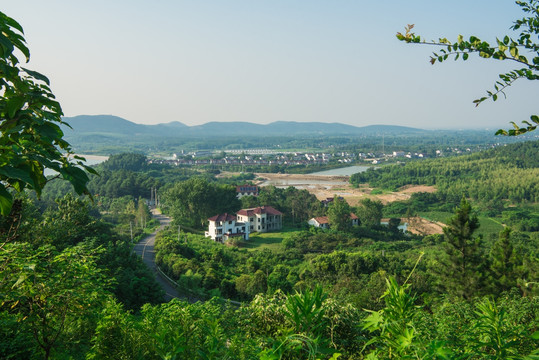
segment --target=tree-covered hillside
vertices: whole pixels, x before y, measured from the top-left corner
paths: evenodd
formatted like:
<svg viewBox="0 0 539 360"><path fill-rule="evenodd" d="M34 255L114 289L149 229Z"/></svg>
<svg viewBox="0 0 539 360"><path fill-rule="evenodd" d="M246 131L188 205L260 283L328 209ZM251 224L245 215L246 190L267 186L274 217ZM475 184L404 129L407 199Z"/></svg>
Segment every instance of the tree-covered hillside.
<svg viewBox="0 0 539 360"><path fill-rule="evenodd" d="M440 193L447 196L454 194L471 198L481 203L505 200L511 203L535 203L539 201L539 168L538 164L539 142L535 141L506 146L465 156L451 158L412 162L401 165L394 165L370 170L366 172L352 175L349 182L358 185L367 182L370 186L394 190L405 185L416 184L435 185Z"/></svg>

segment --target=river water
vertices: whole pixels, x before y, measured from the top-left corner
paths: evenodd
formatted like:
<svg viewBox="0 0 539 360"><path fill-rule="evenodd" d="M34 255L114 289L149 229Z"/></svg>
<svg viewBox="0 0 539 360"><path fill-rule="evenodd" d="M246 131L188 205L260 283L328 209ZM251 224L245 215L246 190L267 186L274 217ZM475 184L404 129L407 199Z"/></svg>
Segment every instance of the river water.
<svg viewBox="0 0 539 360"><path fill-rule="evenodd" d="M365 172L366 170L370 168L370 166L348 166L350 167L337 168L329 170L312 173L308 174L310 175L331 176L350 176L356 173Z"/></svg>

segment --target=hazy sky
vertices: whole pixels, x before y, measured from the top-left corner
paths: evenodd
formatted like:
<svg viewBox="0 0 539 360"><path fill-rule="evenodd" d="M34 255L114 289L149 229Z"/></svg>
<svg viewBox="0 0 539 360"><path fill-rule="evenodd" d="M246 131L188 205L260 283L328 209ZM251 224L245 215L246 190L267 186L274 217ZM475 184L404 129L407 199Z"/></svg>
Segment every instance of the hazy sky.
<svg viewBox="0 0 539 360"><path fill-rule="evenodd" d="M394 35L408 24L416 24L415 31L429 39L445 37L455 41L458 34L478 36L490 41L509 33L512 22L524 15L512 0L397 1L329 0L207 0L91 0L1 0L0 10L18 21L24 28L31 55L29 67L47 75L66 115L93 114L113 114L134 122L148 124L177 121L192 125L215 121L247 121L261 123L277 121L309 121L338 122L361 126L373 124L391 124L427 128L492 128L507 127L510 120L521 122L537 111L536 104L539 84L523 80L507 91L508 99L485 103L475 109L472 101L491 89L499 73L509 70L513 64L492 60L453 61L433 66L428 61L433 47L408 45L398 41Z"/></svg>

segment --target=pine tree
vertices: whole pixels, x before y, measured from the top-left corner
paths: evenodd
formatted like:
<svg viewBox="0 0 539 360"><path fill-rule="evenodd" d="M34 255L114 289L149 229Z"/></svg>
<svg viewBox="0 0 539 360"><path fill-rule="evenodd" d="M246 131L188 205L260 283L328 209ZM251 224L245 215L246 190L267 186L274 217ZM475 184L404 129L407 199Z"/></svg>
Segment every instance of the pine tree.
<svg viewBox="0 0 539 360"><path fill-rule="evenodd" d="M506 291L517 285L517 280L521 277L522 269L522 259L520 259L514 250L511 239L511 228L505 228L500 234L499 240L494 245L491 251L491 269L495 286L500 291Z"/></svg>
<svg viewBox="0 0 539 360"><path fill-rule="evenodd" d="M480 293L484 286L485 273L484 272L484 263L480 249L481 237L474 237L474 233L479 227L479 222L477 216L473 214L471 205L463 198L459 207L455 209L455 215L448 221L448 226L443 229L446 240L444 246L445 255L440 261L440 266L436 271L439 277L441 287L450 295L469 300Z"/></svg>

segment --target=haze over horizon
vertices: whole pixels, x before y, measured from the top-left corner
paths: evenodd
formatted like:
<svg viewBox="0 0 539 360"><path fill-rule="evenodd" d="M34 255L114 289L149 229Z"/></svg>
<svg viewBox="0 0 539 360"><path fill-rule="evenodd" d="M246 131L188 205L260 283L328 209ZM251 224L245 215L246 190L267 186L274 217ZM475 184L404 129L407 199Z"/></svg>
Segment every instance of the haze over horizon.
<svg viewBox="0 0 539 360"><path fill-rule="evenodd" d="M511 63L477 59L432 65L428 61L433 47L406 45L394 37L407 24L415 23L415 32L428 39L444 37L454 41L458 34L478 36L492 42L510 31L511 23L524 15L513 1L495 2L485 0L444 2L415 1L411 2L293 1L163 1L149 4L141 1L118 0L113 2L102 0L85 3L56 0L46 1L20 0L3 4L1 11L14 18L23 26L32 57L27 67L41 72L50 78L52 88L68 117L85 114L111 114L139 124L154 124L178 121L191 126L214 121L243 121L266 124L277 121L316 122L337 122L361 127L374 124L397 125L421 128L507 128L509 121L521 122L534 113L536 84L522 79L507 91L508 100L488 101L477 108L471 103L491 89L499 74L513 68Z"/></svg>

